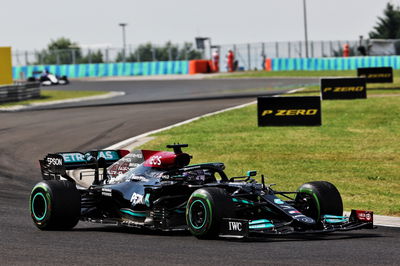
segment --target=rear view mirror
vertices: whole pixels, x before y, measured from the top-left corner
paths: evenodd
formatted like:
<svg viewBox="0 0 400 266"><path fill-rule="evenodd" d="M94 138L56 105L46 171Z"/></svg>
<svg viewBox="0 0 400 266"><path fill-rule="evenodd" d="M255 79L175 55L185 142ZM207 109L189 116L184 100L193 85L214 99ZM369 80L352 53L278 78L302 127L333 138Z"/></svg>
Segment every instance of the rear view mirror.
<svg viewBox="0 0 400 266"><path fill-rule="evenodd" d="M255 170L250 170L249 172L248 170L246 176L249 177L256 176L257 175L257 171Z"/></svg>

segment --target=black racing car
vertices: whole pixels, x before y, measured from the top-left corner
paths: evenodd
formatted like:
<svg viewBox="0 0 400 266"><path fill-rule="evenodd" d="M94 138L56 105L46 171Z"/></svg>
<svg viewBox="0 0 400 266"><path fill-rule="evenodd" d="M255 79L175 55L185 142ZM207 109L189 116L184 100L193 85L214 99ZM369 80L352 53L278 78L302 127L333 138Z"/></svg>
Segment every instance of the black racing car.
<svg viewBox="0 0 400 266"><path fill-rule="evenodd" d="M44 181L40 182L33 188L30 198L30 210L33 221L38 228L44 230L65 230L73 228L79 220L97 223L144 228L167 231L178 230L188 230L198 238L233 237L241 238L262 235L281 235L297 233L316 233L368 228L373 228L373 213L369 211L353 210L349 217L343 216L343 208L341 196L334 185L325 181L316 181L302 184L296 192L277 191L266 185L263 174L259 184L253 178L257 172L249 171L245 177L228 177L224 172L224 163L189 164L191 156L181 151L186 144L167 145L174 152L142 150L133 151L113 150L93 151L85 153L74 152L49 154L40 162ZM86 188L78 185L81 178L92 178L92 184Z"/></svg>

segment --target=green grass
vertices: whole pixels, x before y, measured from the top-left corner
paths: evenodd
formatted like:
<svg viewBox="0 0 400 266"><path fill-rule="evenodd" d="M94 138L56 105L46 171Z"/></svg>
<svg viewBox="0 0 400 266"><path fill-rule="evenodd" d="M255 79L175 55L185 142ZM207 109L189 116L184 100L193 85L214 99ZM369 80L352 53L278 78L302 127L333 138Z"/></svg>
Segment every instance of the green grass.
<svg viewBox="0 0 400 266"><path fill-rule="evenodd" d="M188 152L193 155L193 163L216 161L225 162L229 176L243 175L247 170L258 170L258 174L265 174L268 178L268 182L278 184L275 188L285 190L294 190L302 183L315 180L325 180L334 183L341 192L346 210L353 208L372 210L379 214L400 216L400 106L398 97L386 97L382 98L370 98L365 100L323 101L323 125L319 127L257 127L256 105L204 118L186 125L156 134L157 138L140 148L165 150L165 145L176 142L189 144Z"/></svg>
<svg viewBox="0 0 400 266"><path fill-rule="evenodd" d="M36 103L40 103L53 101L70 99L77 98L92 96L95 96L107 94L109 92L99 91L71 91L45 90L41 90L41 97L38 99L27 100L23 101L0 104L0 107L8 107L18 105L26 105Z"/></svg>
<svg viewBox="0 0 400 266"><path fill-rule="evenodd" d="M242 72L226 73L212 77L215 78L252 78L273 77L337 77L341 76L352 77L357 77L357 70L346 70L344 71L248 71ZM393 70L393 77L400 76L400 70Z"/></svg>
<svg viewBox="0 0 400 266"><path fill-rule="evenodd" d="M220 75L213 77L214 78L250 78L273 77L312 77L345 76L357 76L356 70L351 70L347 71L254 71L238 72Z"/></svg>

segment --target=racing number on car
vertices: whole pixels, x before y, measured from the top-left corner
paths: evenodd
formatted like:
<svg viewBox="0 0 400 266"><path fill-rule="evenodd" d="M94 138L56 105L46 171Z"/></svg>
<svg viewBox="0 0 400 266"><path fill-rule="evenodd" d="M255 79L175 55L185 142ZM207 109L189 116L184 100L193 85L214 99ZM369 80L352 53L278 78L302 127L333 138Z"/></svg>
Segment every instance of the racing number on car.
<svg viewBox="0 0 400 266"><path fill-rule="evenodd" d="M156 156L152 156L149 161L149 164L154 165L160 166L161 165L161 161L162 157L160 156L154 155Z"/></svg>

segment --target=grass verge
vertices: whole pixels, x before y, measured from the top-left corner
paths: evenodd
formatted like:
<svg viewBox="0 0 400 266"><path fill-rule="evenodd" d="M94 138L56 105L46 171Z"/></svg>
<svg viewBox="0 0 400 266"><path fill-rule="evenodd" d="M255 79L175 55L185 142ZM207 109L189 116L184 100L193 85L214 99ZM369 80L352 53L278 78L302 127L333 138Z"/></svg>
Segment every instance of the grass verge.
<svg viewBox="0 0 400 266"><path fill-rule="evenodd" d="M215 76L214 78L252 78L273 77L319 77L348 76L352 76L356 77L357 75L356 70L349 70L347 71L255 71L237 72Z"/></svg>
<svg viewBox="0 0 400 266"><path fill-rule="evenodd" d="M334 183L341 192L346 210L353 208L372 210L379 214L400 216L400 116L400 106L398 97L386 97L382 98L370 98L365 100L323 101L323 127L257 127L256 105L204 118L189 124L156 134L157 138L140 148L165 150L165 144L177 142L191 144L187 151L194 156L193 163L216 161L224 162L227 167L226 173L231 176L243 175L245 171L255 169L269 177L267 182L279 184L275 188L285 190L294 190L302 183L315 180L325 180Z"/></svg>
<svg viewBox="0 0 400 266"><path fill-rule="evenodd" d="M23 101L13 102L8 103L0 104L0 107L9 107L17 105L26 105L36 103L40 103L54 101L71 99L78 98L93 96L103 95L108 93L110 92L98 91L69 91L65 90L61 91L57 90L41 90L41 96L39 99L35 99Z"/></svg>

